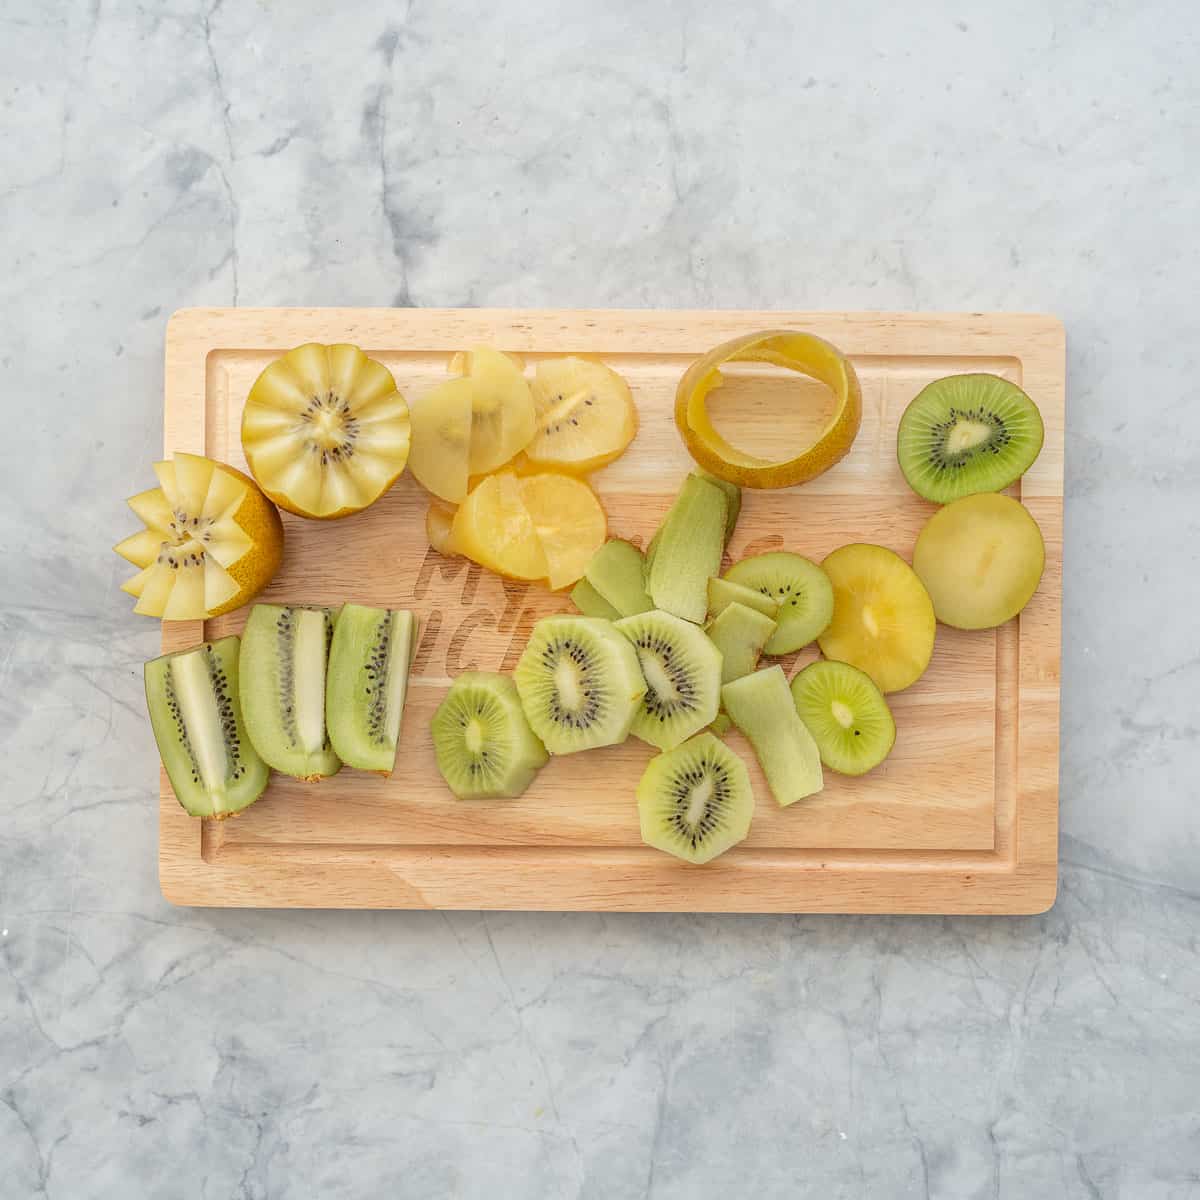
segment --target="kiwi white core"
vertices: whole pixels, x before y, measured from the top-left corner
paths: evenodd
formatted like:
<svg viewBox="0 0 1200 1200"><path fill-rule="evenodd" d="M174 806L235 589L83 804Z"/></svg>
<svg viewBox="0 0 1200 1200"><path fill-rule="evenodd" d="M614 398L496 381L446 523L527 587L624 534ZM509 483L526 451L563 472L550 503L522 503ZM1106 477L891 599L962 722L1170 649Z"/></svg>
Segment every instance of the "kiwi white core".
<svg viewBox="0 0 1200 1200"><path fill-rule="evenodd" d="M582 708L584 704L580 673L575 663L565 657L559 659L554 672L554 679L561 704L566 710L574 712Z"/></svg>
<svg viewBox="0 0 1200 1200"><path fill-rule="evenodd" d="M987 442L994 432L992 426L977 421L960 419L948 434L947 441L947 449L951 455L957 455L971 450Z"/></svg>
<svg viewBox="0 0 1200 1200"><path fill-rule="evenodd" d="M393 746L397 744L412 656L415 647L411 645L408 653L404 653L401 646L404 623L413 621L410 613L398 611L390 615L392 653L389 657L385 686L385 711L384 730L386 741Z"/></svg>
<svg viewBox="0 0 1200 1200"><path fill-rule="evenodd" d="M693 829L697 828L705 815L714 792L714 786L711 776L705 775L701 782L693 788L690 794L684 821Z"/></svg>
<svg viewBox="0 0 1200 1200"><path fill-rule="evenodd" d="M834 718L842 728L849 729L852 725L854 721L854 714L850 708L841 701L834 700L831 705L831 711Z"/></svg>
<svg viewBox="0 0 1200 1200"><path fill-rule="evenodd" d="M175 657L169 662L172 680L180 708L183 726L190 731L189 739L202 782L215 798L224 797L226 766L221 718L217 705L216 693L211 683L205 653L201 651Z"/></svg>
<svg viewBox="0 0 1200 1200"><path fill-rule="evenodd" d="M663 668L660 659L650 652L642 652L639 647L639 658L643 674L649 687L663 701L668 704L673 704L681 699L680 693L672 679Z"/></svg>
<svg viewBox="0 0 1200 1200"><path fill-rule="evenodd" d="M878 637L880 632L880 626L872 607L868 605L862 608L862 618L863 626L872 637Z"/></svg>
<svg viewBox="0 0 1200 1200"><path fill-rule="evenodd" d="M296 728L301 747L307 752L314 753L322 750L325 740L326 615L322 610L298 610L296 617L294 656L295 686L294 697Z"/></svg>

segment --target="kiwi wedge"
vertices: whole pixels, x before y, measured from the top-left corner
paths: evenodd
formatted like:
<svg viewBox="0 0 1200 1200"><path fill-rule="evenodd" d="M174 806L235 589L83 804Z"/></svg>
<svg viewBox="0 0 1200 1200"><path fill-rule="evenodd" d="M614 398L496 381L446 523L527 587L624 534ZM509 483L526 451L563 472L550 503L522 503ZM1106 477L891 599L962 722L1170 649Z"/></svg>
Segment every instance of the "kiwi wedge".
<svg viewBox="0 0 1200 1200"><path fill-rule="evenodd" d="M688 475L653 542L646 589L657 608L698 624L703 621L707 611L707 580L720 570L729 501L721 487L695 475Z"/></svg>
<svg viewBox="0 0 1200 1200"><path fill-rule="evenodd" d="M709 619L716 619L729 604L736 602L753 609L773 619L777 616L781 604L775 599L755 589L747 587L731 580L714 577L708 581Z"/></svg>
<svg viewBox="0 0 1200 1200"><path fill-rule="evenodd" d="M239 638L230 636L195 648L159 657L145 664L144 675L147 706L160 755L179 804L192 816L222 819L241 811L258 799L267 786L269 771L246 735L238 698Z"/></svg>
<svg viewBox="0 0 1200 1200"><path fill-rule="evenodd" d="M736 754L710 733L702 733L650 761L636 791L642 839L647 844L695 865L706 863L747 837L754 810L753 792L746 766Z"/></svg>
<svg viewBox="0 0 1200 1200"><path fill-rule="evenodd" d="M845 775L862 775L879 765L890 753L896 737L895 723L883 694L866 673L848 664L829 660L820 660L804 668L791 682L791 692L799 716L815 741L823 765Z"/></svg>
<svg viewBox="0 0 1200 1200"><path fill-rule="evenodd" d="M645 565L641 552L629 542L619 539L610 539L593 555L583 575L591 587L621 616L630 616L653 609L654 605L645 589Z"/></svg>
<svg viewBox="0 0 1200 1200"><path fill-rule="evenodd" d="M451 791L460 799L512 798L522 794L548 759L547 751L533 732L525 716L516 687L507 676L491 672L464 672L455 679L432 719L432 735L438 768Z"/></svg>
<svg viewBox="0 0 1200 1200"><path fill-rule="evenodd" d="M776 551L746 558L735 564L724 575L725 580L742 585L776 601L779 610L774 615L778 627L764 648L766 655L781 655L800 649L821 635L832 619L834 608L833 588L828 577L821 567L807 558L790 552Z"/></svg>
<svg viewBox="0 0 1200 1200"><path fill-rule="evenodd" d="M736 602L727 605L706 628L707 636L722 654L721 684L725 684L754 671L764 647L777 628L775 620L756 610Z"/></svg>
<svg viewBox="0 0 1200 1200"><path fill-rule="evenodd" d="M647 688L633 644L605 619L553 615L538 622L517 664L513 677L529 724L551 754L566 754L625 741Z"/></svg>
<svg viewBox="0 0 1200 1200"><path fill-rule="evenodd" d="M633 721L632 732L642 740L663 750L672 749L710 723L718 713L722 663L719 650L699 627L669 613L654 610L619 620L615 626L635 647L647 688Z"/></svg>
<svg viewBox="0 0 1200 1200"><path fill-rule="evenodd" d="M247 734L261 757L270 766L284 774L311 781L335 774L342 765L330 742L326 726L326 670L337 611L321 607L256 604L251 611L242 636L239 665L239 693Z"/></svg>
<svg viewBox="0 0 1200 1200"><path fill-rule="evenodd" d="M1022 476L1036 459L1044 440L1043 422L1037 406L1019 386L993 374L979 373L950 376L930 383L909 404L900 420L896 454L905 479L917 494L936 503L947 503L969 494L1000 491Z"/></svg>
<svg viewBox="0 0 1200 1200"><path fill-rule="evenodd" d="M579 580L570 593L571 600L584 616L614 620L619 619L621 615L588 581L586 576Z"/></svg>
<svg viewBox="0 0 1200 1200"><path fill-rule="evenodd" d="M954 627L971 630L997 627L1018 614L1035 594L1044 569L1045 547L1040 529L1028 510L1014 498L994 493L982 493L956 500L932 515L917 538L912 565L929 593L937 619Z"/></svg>
<svg viewBox="0 0 1200 1200"><path fill-rule="evenodd" d="M719 478L702 468L696 468L690 474L702 479L721 489L727 500L724 542L728 544L735 530L742 504L742 491L739 485Z"/></svg>
<svg viewBox="0 0 1200 1200"><path fill-rule="evenodd" d="M823 776L820 754L812 736L798 715L782 667L777 665L752 673L721 688L723 706L733 723L750 741L765 775L769 788L780 806L787 806L823 790Z"/></svg>
<svg viewBox="0 0 1200 1200"><path fill-rule="evenodd" d="M389 775L394 765L407 686L409 668L416 646L418 621L412 612L345 604L338 616L330 648L326 684L326 722L331 746L342 762L360 769Z"/></svg>

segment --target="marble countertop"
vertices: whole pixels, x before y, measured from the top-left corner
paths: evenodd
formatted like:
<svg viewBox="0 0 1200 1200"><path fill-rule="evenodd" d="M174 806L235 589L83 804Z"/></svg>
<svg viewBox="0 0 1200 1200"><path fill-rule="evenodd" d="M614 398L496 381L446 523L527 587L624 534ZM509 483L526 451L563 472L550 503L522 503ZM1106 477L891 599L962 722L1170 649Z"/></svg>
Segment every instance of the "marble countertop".
<svg viewBox="0 0 1200 1200"><path fill-rule="evenodd" d="M1199 16L1183 1L803 4L399 3L226 3L8 0L0 8L0 373L10 414L0 468L0 749L0 1197L527 1197L682 1200L728 1197L1183 1198L1200 1196L1200 715L1200 626L1191 610L1200 578L1200 353L1195 322ZM160 446L163 326L177 306L244 304L619 306L1052 311L1066 321L1069 363L1060 900L1032 920L198 911L165 905L156 880L155 751L142 705L141 662L156 652L157 626L132 615L111 546Z"/></svg>

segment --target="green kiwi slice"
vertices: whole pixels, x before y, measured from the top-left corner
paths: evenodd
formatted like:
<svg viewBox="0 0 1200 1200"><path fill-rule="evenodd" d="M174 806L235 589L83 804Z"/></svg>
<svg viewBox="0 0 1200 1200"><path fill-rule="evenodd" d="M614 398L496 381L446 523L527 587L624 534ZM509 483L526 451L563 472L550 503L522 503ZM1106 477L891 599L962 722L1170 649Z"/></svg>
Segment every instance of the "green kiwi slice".
<svg viewBox="0 0 1200 1200"><path fill-rule="evenodd" d="M722 687L722 703L732 722L750 740L772 793L780 806L787 806L823 790L823 777L820 754L812 736L797 713L782 667L777 665L750 674Z"/></svg>
<svg viewBox="0 0 1200 1200"><path fill-rule="evenodd" d="M431 727L438 768L451 791L460 799L512 798L522 794L548 759L547 751L528 725L515 684L506 676L491 672L464 672L456 678L433 716Z"/></svg>
<svg viewBox="0 0 1200 1200"><path fill-rule="evenodd" d="M1019 386L993 374L977 373L951 376L929 383L910 403L900 419L896 454L902 471L912 490L927 500L944 504L969 494L1000 491L1021 477L1037 458L1044 440L1043 420L1035 403Z"/></svg>
<svg viewBox="0 0 1200 1200"><path fill-rule="evenodd" d="M238 695L239 638L230 636L195 648L159 657L145 664L144 675L147 704L156 743L179 805L194 817L225 818L244 809L260 797L268 784L269 771L246 735Z"/></svg>
<svg viewBox="0 0 1200 1200"><path fill-rule="evenodd" d="M746 558L733 565L725 574L724 578L775 600L779 606L775 618L778 627L763 649L766 655L782 655L801 648L816 639L828 626L833 617L834 599L832 584L822 568L807 558L790 552L777 551Z"/></svg>
<svg viewBox="0 0 1200 1200"><path fill-rule="evenodd" d="M584 577L579 580L570 594L571 600L584 616L614 620L620 619L621 614Z"/></svg>
<svg viewBox="0 0 1200 1200"><path fill-rule="evenodd" d="M646 686L645 694L633 720L632 732L642 740L663 750L672 749L710 723L718 713L722 663L720 651L698 626L666 612L652 611L619 620L615 626L635 647Z"/></svg>
<svg viewBox="0 0 1200 1200"><path fill-rule="evenodd" d="M418 621L412 612L345 604L337 620L329 654L326 689L326 720L330 744L343 763L362 769L389 775L394 765L411 661L416 645Z"/></svg>
<svg viewBox="0 0 1200 1200"><path fill-rule="evenodd" d="M724 607L720 613L706 628L707 636L722 654L721 684L725 684L754 671L764 647L777 628L776 620L754 609L735 601Z"/></svg>
<svg viewBox="0 0 1200 1200"><path fill-rule="evenodd" d="M811 664L798 673L791 683L791 692L799 716L816 742L823 765L845 775L863 775L885 760L894 744L897 729L883 694L867 674L850 664L822 659Z"/></svg>
<svg viewBox="0 0 1200 1200"><path fill-rule="evenodd" d="M335 774L342 765L330 742L326 726L326 669L337 611L320 607L258 604L253 607L243 632L239 664L239 693L247 734L261 757L270 766L284 774L311 781Z"/></svg>
<svg viewBox="0 0 1200 1200"><path fill-rule="evenodd" d="M780 604L777 600L755 589L730 580L714 577L708 581L709 619L716 619L729 604L736 602L753 609L773 619L778 615Z"/></svg>
<svg viewBox="0 0 1200 1200"><path fill-rule="evenodd" d="M647 687L633 645L610 622L601 618L554 616L538 621L517 664L513 676L528 723L551 754L566 754L625 741Z"/></svg>
<svg viewBox="0 0 1200 1200"><path fill-rule="evenodd" d="M645 567L642 553L629 542L619 539L610 539L592 557L585 571L585 579L599 596L621 616L631 616L651 609L655 606L645 591Z"/></svg>
<svg viewBox="0 0 1200 1200"><path fill-rule="evenodd" d="M709 733L702 733L650 761L636 791L642 839L647 844L695 865L706 863L747 837L754 810L754 795L746 766L734 752Z"/></svg>

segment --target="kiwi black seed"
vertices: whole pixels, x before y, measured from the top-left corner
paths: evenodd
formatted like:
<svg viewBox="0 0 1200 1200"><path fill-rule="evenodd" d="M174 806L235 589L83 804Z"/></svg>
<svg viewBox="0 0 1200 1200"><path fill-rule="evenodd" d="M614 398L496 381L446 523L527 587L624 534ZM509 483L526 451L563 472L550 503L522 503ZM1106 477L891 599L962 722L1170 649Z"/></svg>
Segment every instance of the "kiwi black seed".
<svg viewBox="0 0 1200 1200"><path fill-rule="evenodd" d="M897 442L898 462L911 488L925 499L944 504L969 494L999 491L1016 481L1034 462L1043 444L1044 428L1040 412L1030 397L1017 385L994 374L976 373L945 377L926 386L907 407L900 421Z"/></svg>

